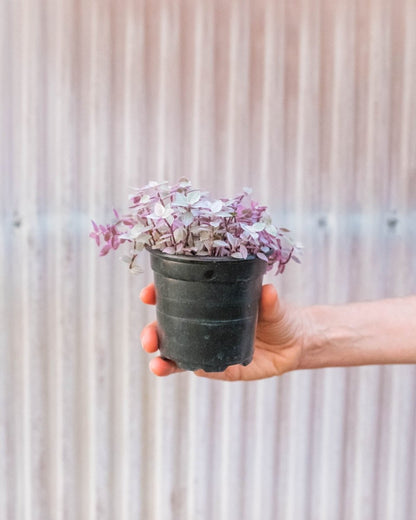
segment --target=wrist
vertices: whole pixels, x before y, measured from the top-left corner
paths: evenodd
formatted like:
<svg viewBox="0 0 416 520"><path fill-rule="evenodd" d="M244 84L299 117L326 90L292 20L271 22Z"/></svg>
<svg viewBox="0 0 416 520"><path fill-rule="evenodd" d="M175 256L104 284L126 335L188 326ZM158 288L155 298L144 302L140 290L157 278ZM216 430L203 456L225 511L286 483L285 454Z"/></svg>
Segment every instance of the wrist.
<svg viewBox="0 0 416 520"><path fill-rule="evenodd" d="M416 315L416 297L353 303L342 305L321 305L307 307L303 309L306 324L301 359L298 368L320 368L327 367L401 363L416 363L416 328L414 316Z"/></svg>
<svg viewBox="0 0 416 520"><path fill-rule="evenodd" d="M343 306L339 305L332 305L313 306L306 308L305 313L308 317L309 325L304 344L304 353L302 357L301 368L316 368L364 365L382 363L381 352L373 347L377 343L376 339L377 329L371 320L365 318L365 309L361 309L359 304L348 304Z"/></svg>
<svg viewBox="0 0 416 520"><path fill-rule="evenodd" d="M325 366L325 361L327 357L326 353L328 349L329 340L329 331L322 326L325 320L325 306L310 306L303 309L304 324L302 353L299 365L299 369L306 369L319 368Z"/></svg>

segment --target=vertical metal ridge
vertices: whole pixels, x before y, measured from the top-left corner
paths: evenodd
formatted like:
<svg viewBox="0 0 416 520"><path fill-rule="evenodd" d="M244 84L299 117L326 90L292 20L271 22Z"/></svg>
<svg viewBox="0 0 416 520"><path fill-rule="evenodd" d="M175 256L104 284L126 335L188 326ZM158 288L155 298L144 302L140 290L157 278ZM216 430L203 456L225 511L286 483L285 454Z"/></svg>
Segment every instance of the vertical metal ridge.
<svg viewBox="0 0 416 520"><path fill-rule="evenodd" d="M167 148L166 135L168 108L166 102L168 84L167 86L168 76L167 76L169 64L167 57L169 51L167 48L167 38L169 29L167 24L168 8L167 3L162 1L160 4L158 33L160 45L159 53L158 68L157 113L157 152L158 162L157 169L158 179L163 180L166 178L166 152Z"/></svg>
<svg viewBox="0 0 416 520"><path fill-rule="evenodd" d="M251 171L252 181L257 184L260 180L260 188L265 198L271 208L277 203L282 205L284 147L283 143L284 121L283 117L284 75L284 70L282 66L285 34L284 15L285 2L274 3L265 1L262 12L262 17L259 23L259 30L264 32L263 40L264 49L261 56L254 54L253 60L262 58L263 64L261 83L259 82L259 90L253 89L252 97L261 94L260 135L260 143L258 144L257 134L253 133L258 129L253 128L251 144L254 158L252 161L253 167L258 165L259 171ZM262 36L256 33L252 37L254 48L257 42L257 38ZM276 187L275 191L270 189L271 180ZM257 149L260 156L257 162L255 153ZM276 30L275 26L276 20L280 20ZM255 79L252 77L252 86ZM254 111L257 105L253 105Z"/></svg>
<svg viewBox="0 0 416 520"><path fill-rule="evenodd" d="M102 494L98 477L106 472L106 459L100 451L100 441L106 434L98 420L104 409L98 397L105 392L107 386L98 380L103 362L102 358L105 345L104 336L100 331L105 319L100 314L102 307L99 300L95 296L102 285L101 277L105 274L111 277L109 269L105 271L91 248L86 252L82 247L80 251L82 262L79 267L79 280L82 285L78 299L81 309L79 317L84 310L86 317L81 330L81 342L77 347L74 367L77 380L77 387L74 391L77 425L73 446L69 446L68 455L76 456L76 476L75 489L77 500L77 516L83 520L94 520L105 507L100 502ZM106 34L99 21L98 11L91 2L79 2L76 11L76 20L79 24L79 65L77 81L80 87L80 102L79 122L84 133L84 139L79 140L80 161L79 166L79 179L84 178L87 192L85 203L87 211L97 219L103 215L103 208L108 208L108 202L103 199L102 192L107 193L101 180L106 178L101 164L103 151L99 147L96 135L102 132L103 122L99 120L100 68L102 64L102 51L97 44ZM108 298L108 291L101 291L101 298ZM86 301L85 311L81 304ZM103 3L102 10L107 7Z"/></svg>
<svg viewBox="0 0 416 520"><path fill-rule="evenodd" d="M189 47L194 49L194 53L192 67L190 67L192 72L193 99L192 110L192 122L190 136L192 140L190 169L191 175L196 177L197 186L202 186L199 181L201 168L201 156L200 152L201 136L201 131L204 122L201 116L202 108L202 94L203 62L205 57L203 36L204 32L202 15L203 16L202 6L200 2L196 0L191 24L183 29L191 31L191 26L193 39L189 41ZM181 70L183 81L188 75L188 70ZM185 166L186 162L181 164ZM185 143L183 147L187 147Z"/></svg>
<svg viewBox="0 0 416 520"><path fill-rule="evenodd" d="M242 383L229 384L225 382L221 382L221 390L220 399L223 400L221 422L222 426L221 435L221 449L220 461L221 469L218 492L219 506L219 519L224 520L228 519L232 515L241 518L243 517L242 501L237 493L239 486L239 478L243 477L243 459L239 450L245 439L245 435L242 426L243 417L242 412L244 404L243 398ZM239 443L234 442L238 437Z"/></svg>
<svg viewBox="0 0 416 520"><path fill-rule="evenodd" d="M203 457L197 456L202 440L200 436L200 425L204 423L197 405L200 399L196 396L201 397L201 393L198 391L200 387L194 377L189 376L186 389L188 393L188 406L187 410L189 415L189 420L186 433L188 443L187 447L189 451L187 466L186 486L188 490L193 489L192 493L187 492L186 503L186 516L190 518L199 505L199 479L202 472L200 467ZM186 451L183 453L186 458ZM194 424L193 419L197 419Z"/></svg>
<svg viewBox="0 0 416 520"><path fill-rule="evenodd" d="M406 484L406 516L403 518L412 518L416 513L416 497L413 491L415 489L416 481L416 447L413 435L410 435L408 439L409 447L407 465L408 463L408 472L409 478ZM416 395L416 367L412 367L411 373L412 375L412 385L413 387L411 395ZM413 406L411 420L411 432L416 431L416 408Z"/></svg>
<svg viewBox="0 0 416 520"><path fill-rule="evenodd" d="M47 315L48 344L47 359L48 372L47 376L48 416L48 470L49 480L48 484L49 508L48 512L51 517L62 520L64 511L62 465L63 467L63 414L64 404L62 388L63 382L62 360L63 356L63 334L61 328L53 325L63 322L65 314L62 307L63 293L60 280L64 279L61 269L61 260L64 256L60 239L54 241L54 248L49 241L46 246L46 267L48 274L46 281L47 307L50 311ZM56 17L56 13L48 2L46 10L46 25L44 29L46 34L47 47L49 51L49 67L47 71L46 104L46 131L51 147L58 145L62 127L59 123L59 116L60 112L54 104L55 98L54 94L59 90L58 79L59 64L62 60L63 39L58 36L63 33L62 22L62 16ZM48 186L45 213L52 212L55 216L55 223L58 229L63 229L63 220L56 210L59 203L62 199L59 178L55 176ZM45 158L46 177L50 172L57 171L57 162L54 155L49 152ZM52 226L49 222L46 228L47 238L54 237Z"/></svg>
<svg viewBox="0 0 416 520"><path fill-rule="evenodd" d="M13 260L14 246L21 222L20 217L16 211L17 205L14 199L14 185L12 176L6 173L12 171L14 167L14 153L13 110L15 102L13 94L14 90L13 77L13 52L9 49L14 45L11 3L6 5L0 18L0 99L7 99L9 104L0 110L0 171L5 172L2 176L0 195L0 220L3 232L3 247L0 251L0 484L0 517L8 518L15 514L16 508L17 461L15 457L15 416L14 397L15 379L14 370L16 366L15 359L15 328L12 324L17 308L14 294L15 288L13 268ZM7 41L10 47L6 45Z"/></svg>
<svg viewBox="0 0 416 520"><path fill-rule="evenodd" d="M15 363L14 357L15 329L13 325L13 314L17 307L14 297L9 297L14 293L15 287L12 267L15 237L20 221L16 209L17 205L14 199L14 184L11 174L2 175L2 184L0 192L0 219L3 231L4 246L0 252L0 367L0 428L0 516L7 517L15 513L16 507L17 462L15 458L14 442L15 424L15 412L13 404L13 393L15 377L14 373ZM0 93L1 99L6 99L10 102L0 112L0 169L4 172L11 172L14 168L14 153L13 110L15 102L14 96L13 67L14 48L12 6L8 4L4 6L0 22ZM7 41L11 47L5 46Z"/></svg>
<svg viewBox="0 0 416 520"><path fill-rule="evenodd" d="M128 288L125 282L127 273L117 268L113 278L113 292L115 301L119 300L119 311L121 315L114 326L110 357L112 370L110 415L113 419L111 426L111 445L112 458L110 487L112 498L110 508L110 517L124 520L128 519L128 488L130 449L128 434L128 423L129 381L127 376L130 357L128 326L129 317L128 312L129 307ZM110 103L113 111L111 115L112 122L110 134L111 141L114 145L113 154L111 162L113 172L118 172L116 178L118 182L114 189L115 193L121 192L120 197L126 193L129 175L123 142L127 137L124 132L125 128L126 85L128 84L128 73L126 57L128 55L127 16L123 17L119 16L119 8L114 4L110 4L110 44L111 48L110 61L111 86ZM115 151L120 149L121 153Z"/></svg>
<svg viewBox="0 0 416 520"><path fill-rule="evenodd" d="M12 15L12 27L20 37L16 42L14 49L13 63L17 63L12 69L15 96L13 100L13 113L16 123L13 134L13 154L15 158L15 175L13 181L14 201L18 213L26 220L13 245L12 255L16 260L13 267L13 290L15 297L14 315L19 317L13 322L13 395L15 400L14 417L14 452L16 468L15 497L15 515L25 520L30 518L32 501L31 458L32 460L30 389L31 381L29 344L30 312L28 301L30 283L29 266L24 260L30 232L29 219L34 215L33 196L30 191L34 178L29 176L30 160L30 132L31 126L29 77L31 69L28 57L30 47L29 12L20 6L13 6Z"/></svg>
<svg viewBox="0 0 416 520"><path fill-rule="evenodd" d="M385 384L382 395L383 403L382 421L379 430L384 441L380 451L380 460L383 464L381 471L385 472L385 478L379 483L378 510L379 517L387 519L394 515L401 519L409 517L407 496L408 496L408 483L412 481L411 467L408 463L413 453L412 441L406 442L403 438L403 432L411 430L414 419L414 404L405 397L415 387L415 372L414 367L395 367L384 368Z"/></svg>
<svg viewBox="0 0 416 520"><path fill-rule="evenodd" d="M404 52L403 81L403 85L402 140L403 146L401 150L401 160L402 173L401 186L405 185L407 194L406 209L415 211L414 206L414 202L416 198L416 153L414 144L416 140L416 131L414 123L416 116L416 105L415 101L416 83L416 38L412 27L414 27L416 22L416 10L413 2L404 0L404 37L405 47Z"/></svg>
<svg viewBox="0 0 416 520"><path fill-rule="evenodd" d="M8 347L12 342L12 335L8 325L11 320L11 313L6 301L6 294L11 294L10 273L10 263L4 258L0 256L0 294L2 295L0 301L0 329L2 332L0 339L0 364L5 372L0 379L0 448L3 452L0 461L0 481L2 484L0 491L0 516L6 518L12 514L14 491L14 487L11 483L15 484L15 469L11 452L12 437L11 432L13 429L13 415L11 411L9 394L12 387L13 378L11 376L13 367L12 362L12 356ZM11 246L10 239L7 246Z"/></svg>
<svg viewBox="0 0 416 520"><path fill-rule="evenodd" d="M238 76L237 67L239 60L237 55L238 37L238 10L236 1L230 1L229 38L224 51L228 54L228 66L227 89L226 93L220 91L220 95L226 95L226 125L224 130L226 146L225 145L224 181L226 191L231 195L234 187L232 181L234 176L235 162L235 152L236 128L234 123L236 116L236 87L237 85L236 76Z"/></svg>
<svg viewBox="0 0 416 520"><path fill-rule="evenodd" d="M273 508L268 498L274 490L273 477L273 467L274 455L277 450L278 439L275 434L275 420L277 412L277 395L276 382L269 380L260 382L258 384L250 383L247 389L246 404L248 419L245 430L251 432L246 437L248 445L244 451L245 470L244 509L244 517L248 520L257 516L266 520L273 519Z"/></svg>

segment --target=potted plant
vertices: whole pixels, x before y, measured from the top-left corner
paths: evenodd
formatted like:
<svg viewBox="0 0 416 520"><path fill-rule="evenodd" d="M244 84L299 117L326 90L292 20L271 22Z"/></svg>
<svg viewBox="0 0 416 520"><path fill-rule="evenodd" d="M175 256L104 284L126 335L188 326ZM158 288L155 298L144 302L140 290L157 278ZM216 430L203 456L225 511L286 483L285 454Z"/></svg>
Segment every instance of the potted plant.
<svg viewBox="0 0 416 520"><path fill-rule="evenodd" d="M252 360L254 338L263 274L274 267L276 274L282 273L290 259L299 262L297 253L301 246L294 245L288 235L289 229L274 226L266 208L250 199L251 190L247 189L235 197L212 200L208 193L194 189L187 179L182 178L174 185L152 182L131 193L129 212L121 216L114 209L115 221L108 225L98 225L93 221L93 230L90 234L100 248L100 255L105 255L111 250L117 250L120 245L127 246L127 254L121 257L133 273L143 272L137 261L138 256L144 249L150 253L157 298L156 308L160 349L161 355L187 370L224 371L228 365L239 364L247 365Z"/></svg>

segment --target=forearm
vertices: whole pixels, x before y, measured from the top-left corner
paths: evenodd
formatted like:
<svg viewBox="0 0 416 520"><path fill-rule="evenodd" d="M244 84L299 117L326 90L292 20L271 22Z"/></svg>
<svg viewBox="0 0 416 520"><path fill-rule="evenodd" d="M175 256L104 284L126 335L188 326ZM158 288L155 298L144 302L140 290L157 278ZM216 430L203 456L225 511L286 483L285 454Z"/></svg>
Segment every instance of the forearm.
<svg viewBox="0 0 416 520"><path fill-rule="evenodd" d="M312 306L305 309L310 324L309 331L306 335L301 362L299 368L314 368L382 364L416 363L416 295L404 298L387 299L371 302L352 303L347 305L319 306Z"/></svg>

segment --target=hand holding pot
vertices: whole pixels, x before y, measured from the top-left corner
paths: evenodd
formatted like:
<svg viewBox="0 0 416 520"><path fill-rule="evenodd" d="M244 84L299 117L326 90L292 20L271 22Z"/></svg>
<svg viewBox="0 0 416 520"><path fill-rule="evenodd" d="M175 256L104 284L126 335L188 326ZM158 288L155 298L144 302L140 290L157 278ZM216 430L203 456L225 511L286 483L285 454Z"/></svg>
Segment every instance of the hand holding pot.
<svg viewBox="0 0 416 520"><path fill-rule="evenodd" d="M416 364L416 295L400 298L394 298L368 302L359 302L342 305L317 305L309 307L295 308L288 306L279 300L276 291L272 285L265 285L262 289L259 317L256 330L253 361L247 366L235 365L229 366L223 373L207 373L201 370L194 371L198 375L211 378L231 381L260 379L282 374L295 369L309 369L331 367L383 364ZM155 322L143 329L142 336L143 348L149 353L158 351L158 339ZM151 360L150 367L157 376L165 376L179 371L175 364L158 357ZM143 302L154 305L156 299L154 286L150 285L142 291L141 297Z"/></svg>
<svg viewBox="0 0 416 520"><path fill-rule="evenodd" d="M195 374L208 378L232 381L243 380L256 380L283 374L288 371L299 368L305 339L309 321L307 316L301 308L293 308L280 301L273 285L265 285L262 289L258 321L256 331L253 360L248 366L236 365L230 366L223 372L208 373L202 370L196 370ZM144 327L141 336L142 346L146 352L152 353L158 351L158 339L156 321ZM155 375L164 376L181 371L174 363L157 356L150 363L150 369ZM143 289L140 296L143 302L149 304L156 304L156 297L154 285L152 284Z"/></svg>

